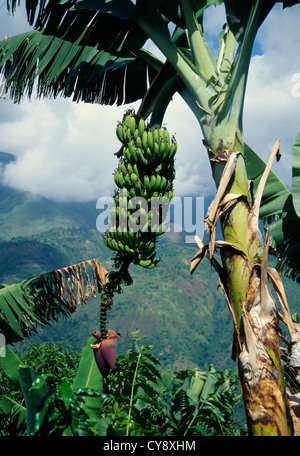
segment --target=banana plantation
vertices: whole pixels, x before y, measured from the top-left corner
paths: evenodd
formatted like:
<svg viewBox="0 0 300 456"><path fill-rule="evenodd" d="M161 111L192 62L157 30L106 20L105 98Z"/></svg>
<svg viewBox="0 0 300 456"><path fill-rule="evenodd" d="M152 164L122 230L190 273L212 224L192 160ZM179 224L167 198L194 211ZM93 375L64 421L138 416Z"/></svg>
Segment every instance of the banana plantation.
<svg viewBox="0 0 300 456"><path fill-rule="evenodd" d="M299 283L299 177L300 129L293 142L293 192L289 190L271 169L274 161L280 159L280 139L274 137L274 146L267 163L244 139L243 125L244 105L250 62L257 33L275 5L279 3L284 8L298 8L299 0L274 1L270 0L135 0L44 0L40 2L24 0L31 31L5 38L0 44L0 70L5 82L5 94L17 103L36 92L37 97L66 97L74 101L118 106L138 102L138 110L124 109L124 116L111 127L119 142L119 150L111 152L119 159L113 177L116 187L110 208L110 226L101 240L113 254L113 268L108 272L98 259L92 259L0 288L0 330L9 344L23 340L40 324L44 325L71 314L91 296L99 295L99 320L95 322L95 329L75 367L77 374L71 379L55 380L55 374L45 370L37 371L8 347L1 361L4 381L11 381L17 389L12 396L3 393L0 406L23 430L25 419L27 435L219 435L292 436L300 434L299 385L300 350L299 324L290 311L281 277L285 275ZM149 351L151 347L138 345L137 333L133 335L133 344L126 354L117 356L118 329L109 327L109 313L123 286L136 287L129 268L141 267L146 275L149 269L163 267L156 257L156 245L167 229L166 216L175 191L176 155L181 146L164 125L164 118L174 94L179 94L198 121L199 131L195 131L201 153L206 154L217 192L208 209L204 222L208 243L196 236L197 248L190 262L190 274L200 274L202 261L208 261L217 273L233 328L232 358L236 361L237 372L219 372L212 367L207 371L160 372L159 362ZM205 37L203 22L207 8L225 7L226 22L220 31L218 55L214 57ZM240 395L246 418L246 428L239 427L231 417ZM164 58L160 59L146 47L150 39ZM14 13L19 2L7 0L7 8ZM218 239L217 223L221 228L222 237ZM25 402L20 401L21 389Z"/></svg>

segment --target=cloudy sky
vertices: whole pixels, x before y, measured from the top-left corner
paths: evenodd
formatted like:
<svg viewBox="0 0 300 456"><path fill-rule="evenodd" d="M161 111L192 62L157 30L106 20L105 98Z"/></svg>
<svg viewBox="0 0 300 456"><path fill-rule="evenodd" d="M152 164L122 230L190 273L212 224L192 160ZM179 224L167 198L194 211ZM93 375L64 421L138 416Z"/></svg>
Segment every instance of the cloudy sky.
<svg viewBox="0 0 300 456"><path fill-rule="evenodd" d="M17 156L16 162L6 167L2 174L3 181L12 187L44 196L51 199L65 201L95 201L102 196L109 196L115 187L112 174L118 162L114 154L121 146L115 135L116 122L122 119L125 107L108 107L81 103L77 104L65 99L47 100L36 100L26 101L17 106L7 99L0 99L0 151L12 153ZM287 185L291 186L291 152L293 141L300 123L300 84L296 82L300 80L300 41L299 37L300 5L283 11L279 3L270 14L259 32L250 69L244 116L244 132L246 141L267 160L271 150L277 138L281 139L282 160L272 168ZM175 97L168 110L164 120L171 134L175 134L179 144L176 163L177 173L175 188L177 196L197 195L207 197L215 190L206 153L202 145L202 137L197 121L179 97ZM20 7L14 17L9 16L6 10L6 1L0 5L0 39L28 30L24 12ZM206 29L209 41L219 33L224 21L223 7L209 9L206 21ZM138 103L131 106L137 109Z"/></svg>

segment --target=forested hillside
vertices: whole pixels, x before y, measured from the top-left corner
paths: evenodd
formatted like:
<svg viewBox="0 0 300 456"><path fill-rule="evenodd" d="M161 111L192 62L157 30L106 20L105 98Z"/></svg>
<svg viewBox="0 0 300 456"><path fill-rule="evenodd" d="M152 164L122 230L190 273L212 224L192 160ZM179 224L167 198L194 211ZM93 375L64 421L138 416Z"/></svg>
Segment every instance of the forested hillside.
<svg viewBox="0 0 300 456"><path fill-rule="evenodd" d="M231 359L232 337L232 324L224 297L218 286L218 278L208 261L204 261L192 277L189 272L189 261L195 252L196 246L173 240L171 234L159 240L158 255L160 262L156 269L148 271L136 266L131 267L133 285L123 288L123 292L115 297L113 308L109 313L110 327L123 335L117 342L119 351L126 350L131 340L130 333L138 328L143 336L143 343L154 344L154 352L166 367L178 368L198 366L205 369L211 363L220 369L233 365ZM1 243L0 283L12 283L18 280L91 258L97 258L109 271L112 265L111 254L103 243L101 235L96 230L72 229L58 228L32 237ZM39 333L30 337L24 344L29 342L58 341L64 340L72 346L74 350L80 350L85 344L92 331L97 329L99 309L97 296L80 307L70 320L64 320L52 325L40 329ZM291 308L294 312L300 309L300 299L297 285L285 279ZM19 343L18 349L22 348Z"/></svg>
<svg viewBox="0 0 300 456"><path fill-rule="evenodd" d="M232 341L232 323L222 291L218 287L218 278L208 261L203 261L192 276L189 272L190 260L197 250L196 244L185 244L183 235L179 233L169 233L159 238L158 251L159 264L157 268L148 271L134 265L130 268L134 284L123 288L123 292L115 297L113 308L109 313L110 327L123 335L117 342L119 352L126 350L131 340L130 333L138 328L141 332L144 343L154 345L154 352L165 367L176 369L196 366L206 369L210 363L220 369L234 365L231 359ZM1 194L0 227L0 283L8 284L65 266L93 258L97 259L108 271L112 268L111 252L103 243L102 236L96 229L95 222L97 215L95 204L60 204L16 192L2 185L0 189ZM33 342L39 343L47 340L59 341L63 340L71 345L74 350L79 350L85 345L93 330L97 329L99 314L98 297L80 307L70 320L65 320L40 329L39 333L30 337L23 345ZM297 285L285 278L286 290L292 311L300 313L300 299ZM18 349L22 349L22 344L18 344Z"/></svg>

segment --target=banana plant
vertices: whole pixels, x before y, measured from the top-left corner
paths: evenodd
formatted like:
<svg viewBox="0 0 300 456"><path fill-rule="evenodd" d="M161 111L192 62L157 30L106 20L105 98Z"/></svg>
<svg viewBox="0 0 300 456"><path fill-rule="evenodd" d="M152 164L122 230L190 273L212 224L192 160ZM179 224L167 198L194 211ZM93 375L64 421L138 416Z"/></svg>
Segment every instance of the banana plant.
<svg viewBox="0 0 300 456"><path fill-rule="evenodd" d="M5 80L5 91L18 103L24 95L31 95L37 81L37 96L59 96L70 97L75 101L96 102L103 104L121 104L141 100L138 117L150 119L150 124L161 123L173 94L178 92L197 118L204 141L203 150L208 155L217 192L205 218L205 226L209 233L209 242L206 246L198 239L199 250L191 261L192 273L205 255L218 272L234 326L234 347L238 361L243 396L250 434L256 435L292 435L297 427L296 419L288 398L290 392L285 386L279 346L279 313L269 285L269 278L273 283L283 310L283 319L294 343L297 331L291 318L280 278L276 270L268 266L270 234L265 239L259 228L259 217L268 214L273 217L272 222L283 221L284 215L282 194L276 195L272 213L265 189L271 189L271 164L279 155L280 141L276 140L269 162L265 164L254 185L251 175L254 160L245 158L258 156L243 140L243 108L250 60L257 31L275 4L281 2L284 8L299 4L299 0L247 0L241 3L237 0L153 0L121 0L46 0L38 4L32 0L25 0L29 24L33 24L35 30L0 41L0 68ZM221 35L218 56L214 58L205 38L203 20L206 8L225 5L226 21ZM163 62L144 47L149 37L166 58ZM216 222L220 220L223 240L216 240ZM13 12L17 5L16 0L7 0ZM217 261L215 254L217 248L220 252L221 262ZM276 232L273 224L269 231Z"/></svg>

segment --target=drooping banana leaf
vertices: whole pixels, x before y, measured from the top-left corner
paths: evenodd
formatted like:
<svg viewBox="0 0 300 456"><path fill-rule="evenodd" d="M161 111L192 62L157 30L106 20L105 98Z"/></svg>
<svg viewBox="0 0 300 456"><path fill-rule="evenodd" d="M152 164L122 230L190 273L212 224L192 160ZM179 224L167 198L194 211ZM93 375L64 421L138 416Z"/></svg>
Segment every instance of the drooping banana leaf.
<svg viewBox="0 0 300 456"><path fill-rule="evenodd" d="M147 90L148 80L152 81L162 65L161 61L146 50L141 49L136 52L126 56L120 56L100 49L96 46L80 45L80 36L74 43L51 35L45 35L40 31L34 30L0 41L0 71L3 75L5 81L4 94L8 93L15 102L20 102L23 96L31 97L35 81L37 81L37 97L55 97L60 96L71 99L76 102L80 101L111 105L115 103L118 105L130 103L142 98Z"/></svg>
<svg viewBox="0 0 300 456"><path fill-rule="evenodd" d="M293 192L292 194L272 170L271 170L265 186L260 209L260 218L264 223L264 228L269 231L273 241L276 254L276 268L282 274L300 283L300 260L299 256L300 246L300 218L297 214L295 207L300 196L298 188L296 184L300 171L299 154L300 156L299 139L299 131L298 131L293 148ZM261 158L249 145L245 144L244 152L246 160L246 166L249 179L253 181L254 193L264 170L267 164Z"/></svg>
<svg viewBox="0 0 300 456"><path fill-rule="evenodd" d="M22 281L17 283L0 288L0 331L5 337L7 343L19 341L30 335L32 331L37 331L38 325L46 325L61 318L66 318L76 311L78 304L86 302L88 298L101 290L106 281L107 271L98 261L94 259L63 268Z"/></svg>

